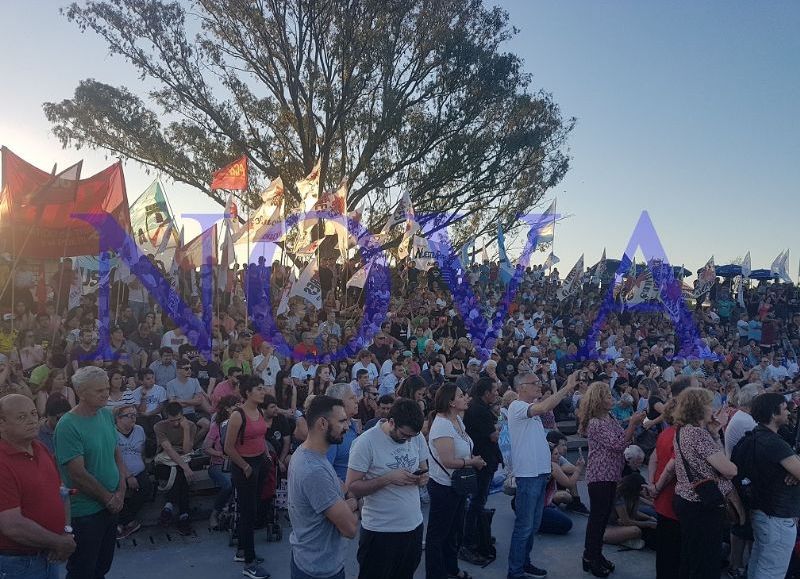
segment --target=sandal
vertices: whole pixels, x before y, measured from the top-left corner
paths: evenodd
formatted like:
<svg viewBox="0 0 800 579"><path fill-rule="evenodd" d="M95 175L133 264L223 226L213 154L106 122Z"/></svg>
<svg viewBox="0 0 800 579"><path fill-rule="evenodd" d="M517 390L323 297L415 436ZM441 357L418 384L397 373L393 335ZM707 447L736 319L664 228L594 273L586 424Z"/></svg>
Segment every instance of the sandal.
<svg viewBox="0 0 800 579"><path fill-rule="evenodd" d="M471 575L466 571L464 570L460 570L458 575L448 575L448 579L473 579Z"/></svg>

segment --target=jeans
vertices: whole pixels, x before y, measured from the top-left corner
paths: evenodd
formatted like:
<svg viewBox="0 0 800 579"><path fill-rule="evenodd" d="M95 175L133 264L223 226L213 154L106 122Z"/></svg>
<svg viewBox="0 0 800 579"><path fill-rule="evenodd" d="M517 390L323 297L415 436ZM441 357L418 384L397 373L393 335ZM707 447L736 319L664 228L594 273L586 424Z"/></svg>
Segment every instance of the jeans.
<svg viewBox="0 0 800 579"><path fill-rule="evenodd" d="M138 491L128 487L122 511L119 514L119 525L125 525L133 521L145 502L153 498L153 486L150 478L145 470L135 476L139 486Z"/></svg>
<svg viewBox="0 0 800 579"><path fill-rule="evenodd" d="M464 526L465 507L466 497L456 494L451 487L440 484L431 479L428 484L428 490L430 497L430 507L425 549L426 579L445 579L449 576L457 575L459 571L457 555Z"/></svg>
<svg viewBox="0 0 800 579"><path fill-rule="evenodd" d="M548 506L543 509L541 521L538 531L541 534L564 535L570 531L573 525L572 520L556 506Z"/></svg>
<svg viewBox="0 0 800 579"><path fill-rule="evenodd" d="M371 531L361 527L357 555L359 566L359 572L358 579L412 579L420 562L422 554L423 523L415 529L407 532L379 532Z"/></svg>
<svg viewBox="0 0 800 579"><path fill-rule="evenodd" d="M751 516L754 538L748 570L748 579L783 579L788 568L797 536L797 527L793 518L783 518L770 516L759 510L752 510Z"/></svg>
<svg viewBox="0 0 800 579"><path fill-rule="evenodd" d="M680 578L685 579L719 579L722 557L722 543L725 512L724 507L707 507L698 502L688 501L676 495L674 499L674 509L679 519L681 535Z"/></svg>
<svg viewBox="0 0 800 579"><path fill-rule="evenodd" d="M493 469L488 466L484 468L476 471L477 485L478 488L476 493L470 496L469 505L466 511L464 529L463 544L467 547L473 550L479 545L479 528L485 525L486 519L483 515L483 511L488 497L490 487L496 467ZM489 529L482 529L483 535L490 536L491 530Z"/></svg>
<svg viewBox="0 0 800 579"><path fill-rule="evenodd" d="M614 505L617 482L607 482L592 482L587 484L590 501L590 512L586 530L584 552L583 557L592 562L601 560L602 554L603 537Z"/></svg>
<svg viewBox="0 0 800 579"><path fill-rule="evenodd" d="M232 465L231 480L237 491L239 519L238 536L238 548L244 552L245 562L248 566L256 559L254 543L255 520L266 473L266 461L264 455L253 457L242 457L252 468L252 472L249 478L245 477L244 472L236 464Z"/></svg>
<svg viewBox="0 0 800 579"><path fill-rule="evenodd" d="M297 567L294 560L292 555L291 560L291 579L345 579L345 572L343 567L338 573L331 576L324 577L318 576L313 576L306 573Z"/></svg>
<svg viewBox="0 0 800 579"><path fill-rule="evenodd" d="M38 554L40 555L20 556L12 556L0 555L0 576L4 579L59 579L59 563L48 561L46 555Z"/></svg>
<svg viewBox="0 0 800 579"><path fill-rule="evenodd" d="M222 465L212 464L208 469L209 478L215 483L219 490L214 502L214 510L220 512L226 506L232 493L232 488L231 475L222 471Z"/></svg>
<svg viewBox="0 0 800 579"><path fill-rule="evenodd" d="M531 564L530 554L533 546L534 536L540 526L544 506L545 490L550 477L550 473L532 477L516 477L517 486L515 498L516 518L510 544L508 570L508 577L524 576L523 566Z"/></svg>
<svg viewBox="0 0 800 579"><path fill-rule="evenodd" d="M117 516L104 509L95 514L72 518L72 525L77 546L67 562L67 572L66 579L104 579L111 567L116 546L116 534Z"/></svg>
<svg viewBox="0 0 800 579"><path fill-rule="evenodd" d="M175 477L173 485L166 493L166 501L172 503L174 508L179 515L185 514L189 514L189 504L190 488L183 469L179 467L173 467L161 464L155 466L155 475L158 480L168 480L172 469L175 469Z"/></svg>

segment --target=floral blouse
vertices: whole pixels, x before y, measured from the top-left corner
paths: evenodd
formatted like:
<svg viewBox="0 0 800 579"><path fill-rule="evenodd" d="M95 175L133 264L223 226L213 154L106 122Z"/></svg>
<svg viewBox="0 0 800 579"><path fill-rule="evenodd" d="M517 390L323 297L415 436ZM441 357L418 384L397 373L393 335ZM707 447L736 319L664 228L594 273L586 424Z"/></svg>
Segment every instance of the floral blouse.
<svg viewBox="0 0 800 579"><path fill-rule="evenodd" d="M681 427L674 443L675 452L676 494L687 501L700 502L700 498L692 489L691 483L687 474L682 457L686 459L692 471L692 480L697 481L709 478L715 479L720 490L723 495L728 495L733 489L731 481L722 478L707 460L708 457L723 450L720 444L716 442L706 429L689 425ZM680 446L677 445L680 438Z"/></svg>
<svg viewBox="0 0 800 579"><path fill-rule="evenodd" d="M585 476L587 483L596 482L615 482L621 480L624 463L623 451L629 443L626 439L624 431L617 421L610 417L603 418L592 418L589 422L586 432L589 450Z"/></svg>

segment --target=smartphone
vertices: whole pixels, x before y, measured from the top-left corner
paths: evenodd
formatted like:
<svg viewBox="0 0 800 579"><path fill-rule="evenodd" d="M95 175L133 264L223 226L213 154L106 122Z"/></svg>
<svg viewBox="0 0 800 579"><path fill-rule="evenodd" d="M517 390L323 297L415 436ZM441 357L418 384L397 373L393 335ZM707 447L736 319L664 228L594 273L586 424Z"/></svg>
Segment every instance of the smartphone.
<svg viewBox="0 0 800 579"><path fill-rule="evenodd" d="M420 476L428 472L428 469L420 469L411 474L413 474L415 476Z"/></svg>

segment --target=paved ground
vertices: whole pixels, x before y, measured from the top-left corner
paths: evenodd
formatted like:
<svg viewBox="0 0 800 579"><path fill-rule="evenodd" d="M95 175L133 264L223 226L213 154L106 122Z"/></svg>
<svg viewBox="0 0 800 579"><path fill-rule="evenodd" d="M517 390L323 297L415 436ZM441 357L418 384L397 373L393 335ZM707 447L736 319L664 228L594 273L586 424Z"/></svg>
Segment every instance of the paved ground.
<svg viewBox="0 0 800 579"><path fill-rule="evenodd" d="M109 579L173 578L178 579L233 579L241 576L242 565L232 562L233 550L227 546L227 536L221 533L212 533L197 526L196 536L187 538L170 533L169 537L158 528L145 528L134 536L135 540L124 540L119 546ZM574 526L569 535L560 537L536 536L533 553L533 563L549 570L549 577L558 578L591 577L581 570L581 557L586 517L572 514ZM513 524L513 513L510 508L510 498L502 494L490 496L488 506L497 509L493 525L493 533L497 538L499 559L483 569L463 563L463 567L477 579L502 579L506 577L507 551ZM618 565L613 579L636 579L654 577L654 553L646 551L633 551L619 552L618 548L606 546L605 555ZM287 521L283 541L279 543L267 543L261 533L256 535L256 551L266 559L265 566L275 579L289 579L289 553L288 536L290 528ZM348 541L347 568L347 578L357 577L358 568L355 556L357 544L356 540ZM424 558L414 578L424 579Z"/></svg>

